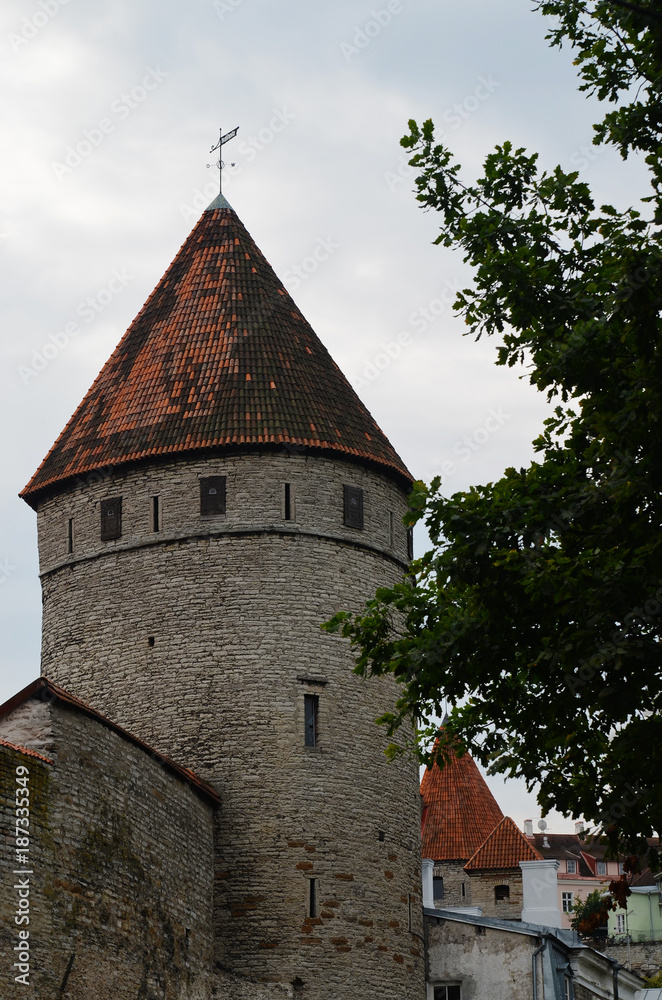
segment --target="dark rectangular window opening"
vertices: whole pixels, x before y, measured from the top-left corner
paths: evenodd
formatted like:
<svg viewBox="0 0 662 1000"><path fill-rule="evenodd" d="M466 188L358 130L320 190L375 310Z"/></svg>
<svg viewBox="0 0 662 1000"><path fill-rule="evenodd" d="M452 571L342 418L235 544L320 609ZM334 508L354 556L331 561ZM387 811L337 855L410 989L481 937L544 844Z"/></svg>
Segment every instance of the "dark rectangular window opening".
<svg viewBox="0 0 662 1000"><path fill-rule="evenodd" d="M161 528L160 496L152 496L152 532L160 532Z"/></svg>
<svg viewBox="0 0 662 1000"><path fill-rule="evenodd" d="M466 887L465 882L461 882L461 898L464 899L466 898Z"/></svg>
<svg viewBox="0 0 662 1000"><path fill-rule="evenodd" d="M408 527L407 532L407 556L410 561L414 558L414 552L413 529Z"/></svg>
<svg viewBox="0 0 662 1000"><path fill-rule="evenodd" d="M112 540L120 538L122 533L122 497L101 500L101 540Z"/></svg>
<svg viewBox="0 0 662 1000"><path fill-rule="evenodd" d="M200 479L200 508L201 516L207 517L225 514L226 510L226 476L214 476Z"/></svg>
<svg viewBox="0 0 662 1000"><path fill-rule="evenodd" d="M434 986L434 1000L461 1000L461 989L460 985L446 985L442 986Z"/></svg>
<svg viewBox="0 0 662 1000"><path fill-rule="evenodd" d="M510 896L510 889L508 885L497 885L494 890L495 902L504 901L508 900Z"/></svg>
<svg viewBox="0 0 662 1000"><path fill-rule="evenodd" d="M444 899L444 883L442 877L433 877L433 899L436 901Z"/></svg>
<svg viewBox="0 0 662 1000"><path fill-rule="evenodd" d="M68 519L67 534L67 551L69 554L73 553L74 549L73 522L73 518Z"/></svg>
<svg viewBox="0 0 662 1000"><path fill-rule="evenodd" d="M318 746L318 718L319 696L306 694L304 698L305 724L305 745L313 747Z"/></svg>
<svg viewBox="0 0 662 1000"><path fill-rule="evenodd" d="M293 520L292 511L291 483L284 483L284 519L288 521Z"/></svg>
<svg viewBox="0 0 662 1000"><path fill-rule="evenodd" d="M309 890L308 913L309 917L314 918L318 917L319 914L318 909L318 879L312 877L309 881Z"/></svg>
<svg viewBox="0 0 662 1000"><path fill-rule="evenodd" d="M408 900L408 928L409 932L413 932L414 929L413 924L414 902L414 897L409 893Z"/></svg>
<svg viewBox="0 0 662 1000"><path fill-rule="evenodd" d="M394 549L395 541L395 517L393 512L389 510L388 516L389 522L388 526L389 540L389 547Z"/></svg>
<svg viewBox="0 0 662 1000"><path fill-rule="evenodd" d="M343 486L344 495L344 525L358 529L363 529L364 525L364 493L361 488L345 485Z"/></svg>

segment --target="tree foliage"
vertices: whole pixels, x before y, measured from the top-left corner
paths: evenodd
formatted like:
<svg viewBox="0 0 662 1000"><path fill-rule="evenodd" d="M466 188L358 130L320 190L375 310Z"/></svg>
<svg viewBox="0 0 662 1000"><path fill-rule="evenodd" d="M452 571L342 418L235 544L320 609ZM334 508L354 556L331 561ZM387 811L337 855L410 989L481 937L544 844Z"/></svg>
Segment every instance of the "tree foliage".
<svg viewBox="0 0 662 1000"><path fill-rule="evenodd" d="M402 145L411 151L419 203L441 215L440 244L460 250L473 269L473 284L458 294L455 306L473 334L498 336L497 364L524 367L532 383L554 406L534 446L536 458L527 468L508 468L499 481L446 496L443 482L415 483L407 522L425 521L434 547L414 563L402 584L379 591L359 616L341 612L325 627L348 636L358 652L357 671L365 675L391 673L402 683L402 697L383 721L395 739L404 742L402 722L413 719L424 737L432 734L420 721L439 713L446 698L454 705L444 731L492 769L537 787L540 807L587 818L618 844L640 854L644 838L662 829L662 368L662 190L662 4L648 0L632 3L558 1L537 5L552 21L550 44L573 46L582 89L612 106L595 128L594 142L614 145L625 159L635 153L647 163L650 191L638 206L596 205L588 185L574 172L541 169L536 155L505 142L487 155L481 177L465 182L450 149L436 142L433 122L411 123ZM422 756L429 761L431 741L423 740Z"/></svg>

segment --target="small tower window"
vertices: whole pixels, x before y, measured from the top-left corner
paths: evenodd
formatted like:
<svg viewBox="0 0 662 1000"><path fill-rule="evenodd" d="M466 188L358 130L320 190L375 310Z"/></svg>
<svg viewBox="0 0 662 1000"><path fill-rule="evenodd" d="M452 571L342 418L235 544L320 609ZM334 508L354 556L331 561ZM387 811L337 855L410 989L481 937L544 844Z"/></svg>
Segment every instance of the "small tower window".
<svg viewBox="0 0 662 1000"><path fill-rule="evenodd" d="M284 483L284 520L289 521L294 520L293 503L292 491L290 483Z"/></svg>
<svg viewBox="0 0 662 1000"><path fill-rule="evenodd" d="M388 515L388 543L390 548L394 548L395 542L395 517L393 512L389 510Z"/></svg>
<svg viewBox="0 0 662 1000"><path fill-rule="evenodd" d="M122 497L117 498L101 500L101 540L112 540L120 538L122 533Z"/></svg>
<svg viewBox="0 0 662 1000"><path fill-rule="evenodd" d="M226 510L226 476L214 476L200 479L200 508L201 516L208 517L225 514Z"/></svg>
<svg viewBox="0 0 662 1000"><path fill-rule="evenodd" d="M441 901L444 897L444 884L443 877L433 877L433 901Z"/></svg>
<svg viewBox="0 0 662 1000"><path fill-rule="evenodd" d="M67 526L67 551L69 554L73 553L74 549L73 518L69 518Z"/></svg>
<svg viewBox="0 0 662 1000"><path fill-rule="evenodd" d="M311 918L317 918L319 914L318 897L318 879L314 878L309 878L309 885L308 916Z"/></svg>
<svg viewBox="0 0 662 1000"><path fill-rule="evenodd" d="M344 525L362 530L364 526L364 493L361 488L344 485Z"/></svg>
<svg viewBox="0 0 662 1000"><path fill-rule="evenodd" d="M497 885L494 890L495 902L497 902L509 900L510 894L510 889L508 885Z"/></svg>
<svg viewBox="0 0 662 1000"><path fill-rule="evenodd" d="M409 560L413 560L414 556L413 528L407 528L407 556Z"/></svg>
<svg viewBox="0 0 662 1000"><path fill-rule="evenodd" d="M157 495L152 497L152 532L160 532L161 528L161 520L160 497Z"/></svg>
<svg viewBox="0 0 662 1000"><path fill-rule="evenodd" d="M305 724L305 746L314 747L318 745L318 718L319 696L306 694L304 698Z"/></svg>

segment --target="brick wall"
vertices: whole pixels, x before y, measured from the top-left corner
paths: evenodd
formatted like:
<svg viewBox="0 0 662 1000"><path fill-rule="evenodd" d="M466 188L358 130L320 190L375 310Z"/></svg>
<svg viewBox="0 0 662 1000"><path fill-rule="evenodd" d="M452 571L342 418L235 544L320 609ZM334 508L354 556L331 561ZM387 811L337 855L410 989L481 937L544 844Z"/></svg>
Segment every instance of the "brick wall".
<svg viewBox="0 0 662 1000"><path fill-rule="evenodd" d="M36 1000L54 1000L70 967L64 995L68 1000L89 1000L93 997L135 998L171 997L175 1000L207 1000L211 992L213 809L186 782L172 774L156 759L94 719L58 703L37 703L38 710L49 717L52 736L46 751L54 763L50 766L0 746L2 825L0 920L0 996L5 1000L31 995ZM15 935L11 890L14 846L7 801L13 797L12 773L18 762L30 767L32 901L30 942L34 949L29 990L8 976L7 952ZM29 743L28 716L35 715L33 704L31 713L19 710L20 719L0 720L0 736L21 726Z"/></svg>
<svg viewBox="0 0 662 1000"><path fill-rule="evenodd" d="M417 770L412 760L385 761L386 736L373 720L393 705L397 690L390 679L362 681L353 674L353 655L346 640L323 633L318 625L340 608L359 608L378 586L400 580L406 559L403 492L387 478L351 463L299 455L259 453L155 466L85 484L41 505L39 522L44 608L43 673L219 787L224 801L216 820L215 914L216 960L225 968L265 982L301 983L300 995L307 1000L355 1000L357 987L388 1000L413 1000L424 995L420 905L420 807ZM227 514L210 520L200 518L199 477L227 475ZM117 542L99 541L100 500L123 496L123 535ZM365 495L365 531L343 526L343 483L363 488ZM317 747L304 746L304 694L319 696L319 734ZM319 917L308 920L309 879L318 879ZM285 482L292 484L295 521L284 521L283 500ZM162 532L151 532L151 496L161 498ZM65 553L68 518L74 521L74 553ZM390 545L390 512L396 529Z"/></svg>

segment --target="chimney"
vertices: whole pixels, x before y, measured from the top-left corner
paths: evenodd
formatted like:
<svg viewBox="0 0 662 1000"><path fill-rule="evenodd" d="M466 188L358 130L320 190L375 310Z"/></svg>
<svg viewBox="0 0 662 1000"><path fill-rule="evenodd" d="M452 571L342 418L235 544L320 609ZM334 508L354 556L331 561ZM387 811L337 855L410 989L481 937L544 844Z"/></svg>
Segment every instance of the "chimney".
<svg viewBox="0 0 662 1000"><path fill-rule="evenodd" d="M533 819L525 819L524 822L524 832L525 836L529 837L533 836Z"/></svg>
<svg viewBox="0 0 662 1000"><path fill-rule="evenodd" d="M522 872L523 898L522 921L549 927L561 927L561 915L558 904L558 896L557 873L559 866L559 861L552 859L530 861L521 861L519 865Z"/></svg>
<svg viewBox="0 0 662 1000"><path fill-rule="evenodd" d="M575 822L575 833L577 836L581 835L584 831L584 825L583 821L579 821Z"/></svg>

